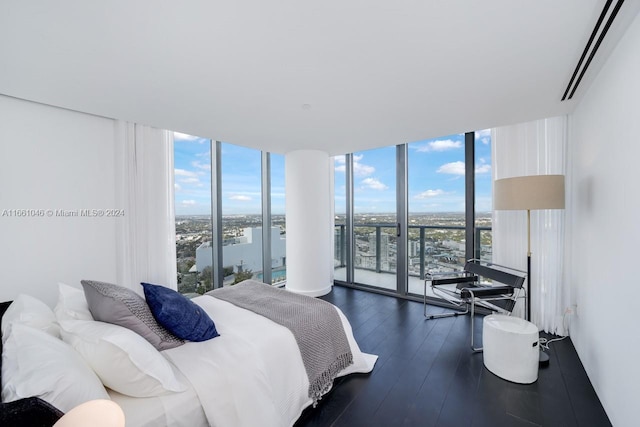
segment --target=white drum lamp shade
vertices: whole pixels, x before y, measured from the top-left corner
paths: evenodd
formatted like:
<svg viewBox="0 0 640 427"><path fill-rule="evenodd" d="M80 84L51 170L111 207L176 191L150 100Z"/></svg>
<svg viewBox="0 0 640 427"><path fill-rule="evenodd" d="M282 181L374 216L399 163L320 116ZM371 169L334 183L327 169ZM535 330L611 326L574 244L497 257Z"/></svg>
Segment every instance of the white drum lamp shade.
<svg viewBox="0 0 640 427"><path fill-rule="evenodd" d="M494 184L494 208L497 210L528 210L551 209L564 209L565 205L565 179L564 175L536 175L534 176L527 176L508 178L496 180Z"/></svg>

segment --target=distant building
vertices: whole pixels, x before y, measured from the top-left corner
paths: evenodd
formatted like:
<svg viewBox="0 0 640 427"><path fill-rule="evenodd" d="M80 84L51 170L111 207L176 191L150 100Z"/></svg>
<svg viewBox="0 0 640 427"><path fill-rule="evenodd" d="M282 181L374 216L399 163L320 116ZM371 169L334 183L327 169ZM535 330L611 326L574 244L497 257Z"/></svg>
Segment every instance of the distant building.
<svg viewBox="0 0 640 427"><path fill-rule="evenodd" d="M262 227L254 227L252 228L244 228L243 235L239 237L228 239L223 242L223 267L234 267L234 272L250 270L254 272L261 272L263 268L262 263ZM272 246L271 248L272 268L283 267L286 261L286 239L281 236L279 227L271 227L271 234ZM208 241L201 244L196 250L196 267L197 271L201 271L206 267L212 265L212 253L211 242Z"/></svg>
<svg viewBox="0 0 640 427"><path fill-rule="evenodd" d="M380 252L380 259L384 262L388 262L389 257L390 255L389 251L390 247L389 242L390 235L381 231L380 236L380 247L378 250L376 243L376 233L369 234L369 246L371 254L376 254L379 249Z"/></svg>
<svg viewBox="0 0 640 427"><path fill-rule="evenodd" d="M380 232L380 246L378 249L376 242L376 233L369 234L369 255L378 255L380 259L380 269L383 271L389 271L395 269L396 243L390 243L391 236L384 232ZM376 268L375 262L373 268Z"/></svg>
<svg viewBox="0 0 640 427"><path fill-rule="evenodd" d="M334 266L345 266L346 259L346 255L344 254L346 237L345 234L346 232L345 227L336 227L334 233Z"/></svg>
<svg viewBox="0 0 640 427"><path fill-rule="evenodd" d="M420 241L418 240L412 240L408 242L408 253L409 257L416 257L420 256Z"/></svg>
<svg viewBox="0 0 640 427"><path fill-rule="evenodd" d="M446 240L442 242L442 246L446 248L453 249L459 251L464 251L465 249L465 243L463 242L459 242L451 240Z"/></svg>

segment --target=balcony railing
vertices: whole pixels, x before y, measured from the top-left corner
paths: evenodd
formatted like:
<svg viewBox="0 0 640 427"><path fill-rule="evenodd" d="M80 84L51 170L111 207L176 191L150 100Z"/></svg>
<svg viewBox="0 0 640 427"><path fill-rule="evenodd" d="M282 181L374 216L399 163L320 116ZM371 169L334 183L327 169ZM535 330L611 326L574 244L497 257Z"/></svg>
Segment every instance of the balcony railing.
<svg viewBox="0 0 640 427"><path fill-rule="evenodd" d="M449 271L461 267L466 260L465 255L464 226L420 225L408 225L409 243L408 253L409 263L409 276L418 277L423 280L427 272L440 271ZM396 273L396 228L394 224L355 224L354 229L354 240L355 248L354 265L355 269L369 270L378 273ZM474 257L491 262L491 227L475 227L475 234ZM346 226L338 223L335 227L335 269L346 267Z"/></svg>

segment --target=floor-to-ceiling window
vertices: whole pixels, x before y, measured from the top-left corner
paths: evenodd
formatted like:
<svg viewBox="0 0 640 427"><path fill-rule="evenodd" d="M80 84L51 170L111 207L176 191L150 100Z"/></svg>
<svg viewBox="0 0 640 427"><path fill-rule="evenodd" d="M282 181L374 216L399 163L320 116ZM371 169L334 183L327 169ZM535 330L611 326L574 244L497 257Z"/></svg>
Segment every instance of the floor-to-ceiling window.
<svg viewBox="0 0 640 427"><path fill-rule="evenodd" d="M465 261L465 134L457 134L444 137L416 142L408 144L408 190L409 222L408 226L409 284L409 293L422 294L425 274L452 271L460 268Z"/></svg>
<svg viewBox="0 0 640 427"><path fill-rule="evenodd" d="M286 282L286 235L284 181L284 156L174 132L176 239L178 278L178 290L182 293L192 295L201 294L216 287L231 285L248 278L253 278L277 285ZM266 197L270 202L265 208L264 201ZM268 224L267 230L263 230L263 224ZM263 163L266 154L268 161Z"/></svg>
<svg viewBox="0 0 640 427"><path fill-rule="evenodd" d="M262 257L262 231L261 176L261 151L226 143L221 144L221 194L223 237L223 251L224 284L230 284L252 278L257 274L261 273L263 268Z"/></svg>
<svg viewBox="0 0 640 427"><path fill-rule="evenodd" d="M347 198L347 156L342 155L334 157L334 260L334 280L347 281L347 224L346 220Z"/></svg>
<svg viewBox="0 0 640 427"><path fill-rule="evenodd" d="M490 132L478 131L473 139L462 134L354 153L335 157L334 188L335 208L334 251L335 280L364 285L393 292L421 295L425 273L458 269L468 257L479 256L486 260L491 260L491 167ZM231 284L249 277L281 285L286 279L286 237L284 177L284 156L175 133L175 187L178 278L180 292L200 294L214 287ZM465 219L465 206L471 193L475 204L474 215ZM465 150L469 140L474 146L473 160ZM470 174L475 192L468 192ZM466 245L473 239L473 251ZM265 196L270 203L265 207Z"/></svg>
<svg viewBox="0 0 640 427"><path fill-rule="evenodd" d="M178 275L178 291L185 294L202 293L212 288L211 261L210 251L211 235L211 140L183 134L175 132L174 137L174 151L175 179L174 183L177 269ZM210 255L202 257L206 251Z"/></svg>
<svg viewBox="0 0 640 427"><path fill-rule="evenodd" d="M490 129L475 132L475 208L476 210L475 215L476 249L474 257L489 262L492 260L492 180L491 167L492 163L491 158L491 133Z"/></svg>
<svg viewBox="0 0 640 427"><path fill-rule="evenodd" d="M354 282L385 289L395 290L397 286L396 280L397 262L396 172L396 146L390 146L377 149L353 153L353 183L354 229L353 233L354 251Z"/></svg>
<svg viewBox="0 0 640 427"><path fill-rule="evenodd" d="M427 273L447 272L460 269L468 258L481 257L485 260L491 260L491 177L490 134L488 130L474 133L458 134L335 157L335 208L336 216L335 237L335 279L343 282L380 288L401 294L422 295ZM352 202L352 232L349 227L349 208ZM405 221L402 208L407 212ZM406 236L405 242L398 236Z"/></svg>
<svg viewBox="0 0 640 427"><path fill-rule="evenodd" d="M271 209L271 266L272 270L271 277L271 283L277 285L286 282L286 223L285 200L285 169L284 156L271 153L270 158L270 193L271 201L270 205Z"/></svg>

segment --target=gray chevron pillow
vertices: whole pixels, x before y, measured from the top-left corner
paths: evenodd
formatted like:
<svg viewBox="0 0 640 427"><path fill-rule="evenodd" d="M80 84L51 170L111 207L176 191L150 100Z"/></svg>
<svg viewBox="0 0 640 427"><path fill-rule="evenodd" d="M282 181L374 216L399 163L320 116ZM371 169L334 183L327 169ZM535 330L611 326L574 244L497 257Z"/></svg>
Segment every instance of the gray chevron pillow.
<svg viewBox="0 0 640 427"><path fill-rule="evenodd" d="M145 300L133 290L114 284L89 280L82 280L81 283L83 287L89 308L94 319L100 321L114 324L128 328L142 336L158 350L164 350L180 346L185 342L174 335L156 321Z"/></svg>

